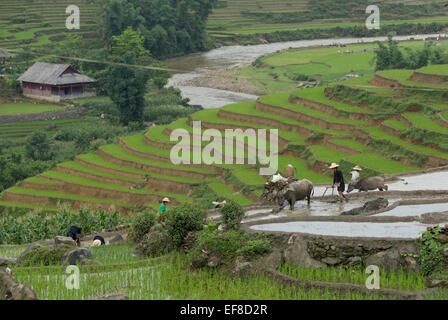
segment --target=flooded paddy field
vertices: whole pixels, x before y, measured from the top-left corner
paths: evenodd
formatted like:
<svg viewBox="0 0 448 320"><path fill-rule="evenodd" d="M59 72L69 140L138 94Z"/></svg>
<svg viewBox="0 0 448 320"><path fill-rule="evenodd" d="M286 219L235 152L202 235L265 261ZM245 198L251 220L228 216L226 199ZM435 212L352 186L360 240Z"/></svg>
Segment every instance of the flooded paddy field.
<svg viewBox="0 0 448 320"><path fill-rule="evenodd" d="M300 221L295 222L277 223L271 223L252 226L251 229L259 231L289 232L294 233L304 233L318 235L346 237L390 238L418 238L426 229L429 225L423 224L415 221L411 222L393 222L389 223L373 222L350 222Z"/></svg>
<svg viewBox="0 0 448 320"><path fill-rule="evenodd" d="M277 207L256 208L247 211L247 216L243 222L248 230L267 232L280 232L342 237L384 238L418 238L425 229L434 224L443 225L448 222L448 171L440 171L397 177L395 181L389 182L389 191L356 192L348 194L348 201L339 202L336 194L331 195L331 189L323 196L326 186L319 186L315 188L315 195L309 205L304 201L297 201L292 212L287 206L281 210ZM347 216L342 213L356 208L363 207L365 203L380 198L386 198L388 203L387 207L375 211L353 216Z"/></svg>

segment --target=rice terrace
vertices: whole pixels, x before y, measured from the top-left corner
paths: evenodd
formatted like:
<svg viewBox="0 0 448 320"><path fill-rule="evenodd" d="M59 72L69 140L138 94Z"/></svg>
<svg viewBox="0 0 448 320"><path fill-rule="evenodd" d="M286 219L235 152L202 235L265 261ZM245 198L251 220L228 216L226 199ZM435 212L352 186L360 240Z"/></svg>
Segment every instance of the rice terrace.
<svg viewBox="0 0 448 320"><path fill-rule="evenodd" d="M177 0L7 0L0 2L0 300L245 300L249 306L251 300L448 300L448 1L331 0ZM184 309L171 308L172 315L216 315L217 309L197 309L183 302ZM262 312L273 315L269 304L261 309L225 309L231 314Z"/></svg>

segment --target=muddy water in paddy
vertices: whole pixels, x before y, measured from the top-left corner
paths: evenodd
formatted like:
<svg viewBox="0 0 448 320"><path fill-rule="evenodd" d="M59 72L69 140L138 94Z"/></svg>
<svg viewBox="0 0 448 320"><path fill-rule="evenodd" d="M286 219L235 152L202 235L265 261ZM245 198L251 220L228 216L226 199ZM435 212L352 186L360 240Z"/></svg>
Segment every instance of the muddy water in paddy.
<svg viewBox="0 0 448 320"><path fill-rule="evenodd" d="M207 71L211 70L228 69L247 64L252 62L262 55L273 53L279 50L291 48L303 48L315 46L325 46L337 43L346 44L365 42L383 41L387 39L386 37L377 37L373 38L363 38L325 39L294 41L259 45L243 46L226 46L203 53L194 54L177 58L166 60L165 63L170 69L178 70L169 81L168 86L173 86L180 89L184 97L190 98L192 104L196 104L201 105L205 108L214 108L221 107L228 104L244 101L254 100L258 97L252 95L208 88L191 86L188 81L205 75ZM420 40L430 37L437 37L438 33L433 35L424 35L398 36L393 39L400 40L408 40L412 38Z"/></svg>
<svg viewBox="0 0 448 320"><path fill-rule="evenodd" d="M435 212L443 212L448 211L448 203L436 203L434 204L408 205L401 205L389 211L377 214L374 216L395 216L399 217L412 216L418 216L426 213Z"/></svg>
<svg viewBox="0 0 448 320"><path fill-rule="evenodd" d="M428 173L414 176L402 177L403 181L398 181L394 183L389 183L389 190L407 191L418 190L448 190L448 171L441 171L443 172Z"/></svg>
<svg viewBox="0 0 448 320"><path fill-rule="evenodd" d="M418 238L422 232L424 232L429 225L427 225L417 222L381 223L338 222L309 222L295 221L297 222L275 223L251 226L250 229L261 231L275 231L280 232L303 233L333 236L358 237L389 238Z"/></svg>

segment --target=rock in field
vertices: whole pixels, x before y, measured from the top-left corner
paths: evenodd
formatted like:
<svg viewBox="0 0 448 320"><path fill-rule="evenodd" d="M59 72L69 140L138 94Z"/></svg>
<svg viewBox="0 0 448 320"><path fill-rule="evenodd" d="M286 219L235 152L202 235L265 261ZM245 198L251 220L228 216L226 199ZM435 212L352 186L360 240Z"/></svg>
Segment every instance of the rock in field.
<svg viewBox="0 0 448 320"><path fill-rule="evenodd" d="M54 240L55 245L62 245L60 244L71 245L76 246L76 244L74 240L70 237L56 236Z"/></svg>
<svg viewBox="0 0 448 320"><path fill-rule="evenodd" d="M8 265L12 265L16 264L16 259L14 259L4 258L0 257L0 267L7 267Z"/></svg>
<svg viewBox="0 0 448 320"><path fill-rule="evenodd" d="M376 211L386 208L389 204L387 199L383 198L379 198L374 200L366 202L362 207L355 208L348 211L344 211L341 215L358 215Z"/></svg>
<svg viewBox="0 0 448 320"><path fill-rule="evenodd" d="M92 255L89 249L85 248L80 248L68 252L62 257L61 261L61 265L78 265L76 264L82 265L89 261Z"/></svg>
<svg viewBox="0 0 448 320"><path fill-rule="evenodd" d="M113 237L113 238L109 240L109 243L110 245L119 243L123 241L124 241L123 237L119 234Z"/></svg>
<svg viewBox="0 0 448 320"><path fill-rule="evenodd" d="M0 269L0 300L38 300L37 296L33 290L27 287L22 284L20 284L12 277L6 272L2 269Z"/></svg>

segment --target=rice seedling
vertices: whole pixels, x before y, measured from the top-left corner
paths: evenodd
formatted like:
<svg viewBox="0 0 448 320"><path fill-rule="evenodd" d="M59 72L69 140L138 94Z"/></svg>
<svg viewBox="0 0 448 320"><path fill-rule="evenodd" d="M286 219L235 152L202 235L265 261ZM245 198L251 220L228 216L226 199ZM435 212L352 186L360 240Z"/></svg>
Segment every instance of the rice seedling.
<svg viewBox="0 0 448 320"><path fill-rule="evenodd" d="M361 285L365 285L368 275L363 268L351 266L347 268L341 266L321 268L316 269L312 267L297 266L289 263L286 263L279 266L279 271L294 278L304 281L314 281L335 282L356 284ZM405 272L402 268L398 271L389 270L380 270L380 288L386 288L407 291L417 291L425 289L425 281L423 275L418 272Z"/></svg>
<svg viewBox="0 0 448 320"><path fill-rule="evenodd" d="M187 268L187 260L184 254L174 254L167 258L160 260L149 259L139 264L137 259L129 254L131 246L124 245L118 249L119 253L103 260L112 263L118 262L128 264L110 269L103 269L105 265L87 269L81 269L79 285L79 290L71 290L66 287L67 274L64 267L58 266L31 268L16 268L16 277L20 282L33 288L41 299L56 300L62 299L67 300L89 299L118 292L124 292L132 299L217 299L221 300L236 299L300 300L305 299L331 300L336 299L381 299L390 298L372 294L350 293L334 290L313 288L308 290L300 286L286 286L266 276L249 276L242 278L233 278L226 273L211 269L191 270ZM340 280L347 277L354 282L353 276L340 273L336 273L329 269L323 269L315 272L310 268L299 268L289 265L282 265L280 270L297 278L318 279L325 281L332 280ZM94 256L98 258L107 255L100 249L95 249Z"/></svg>

